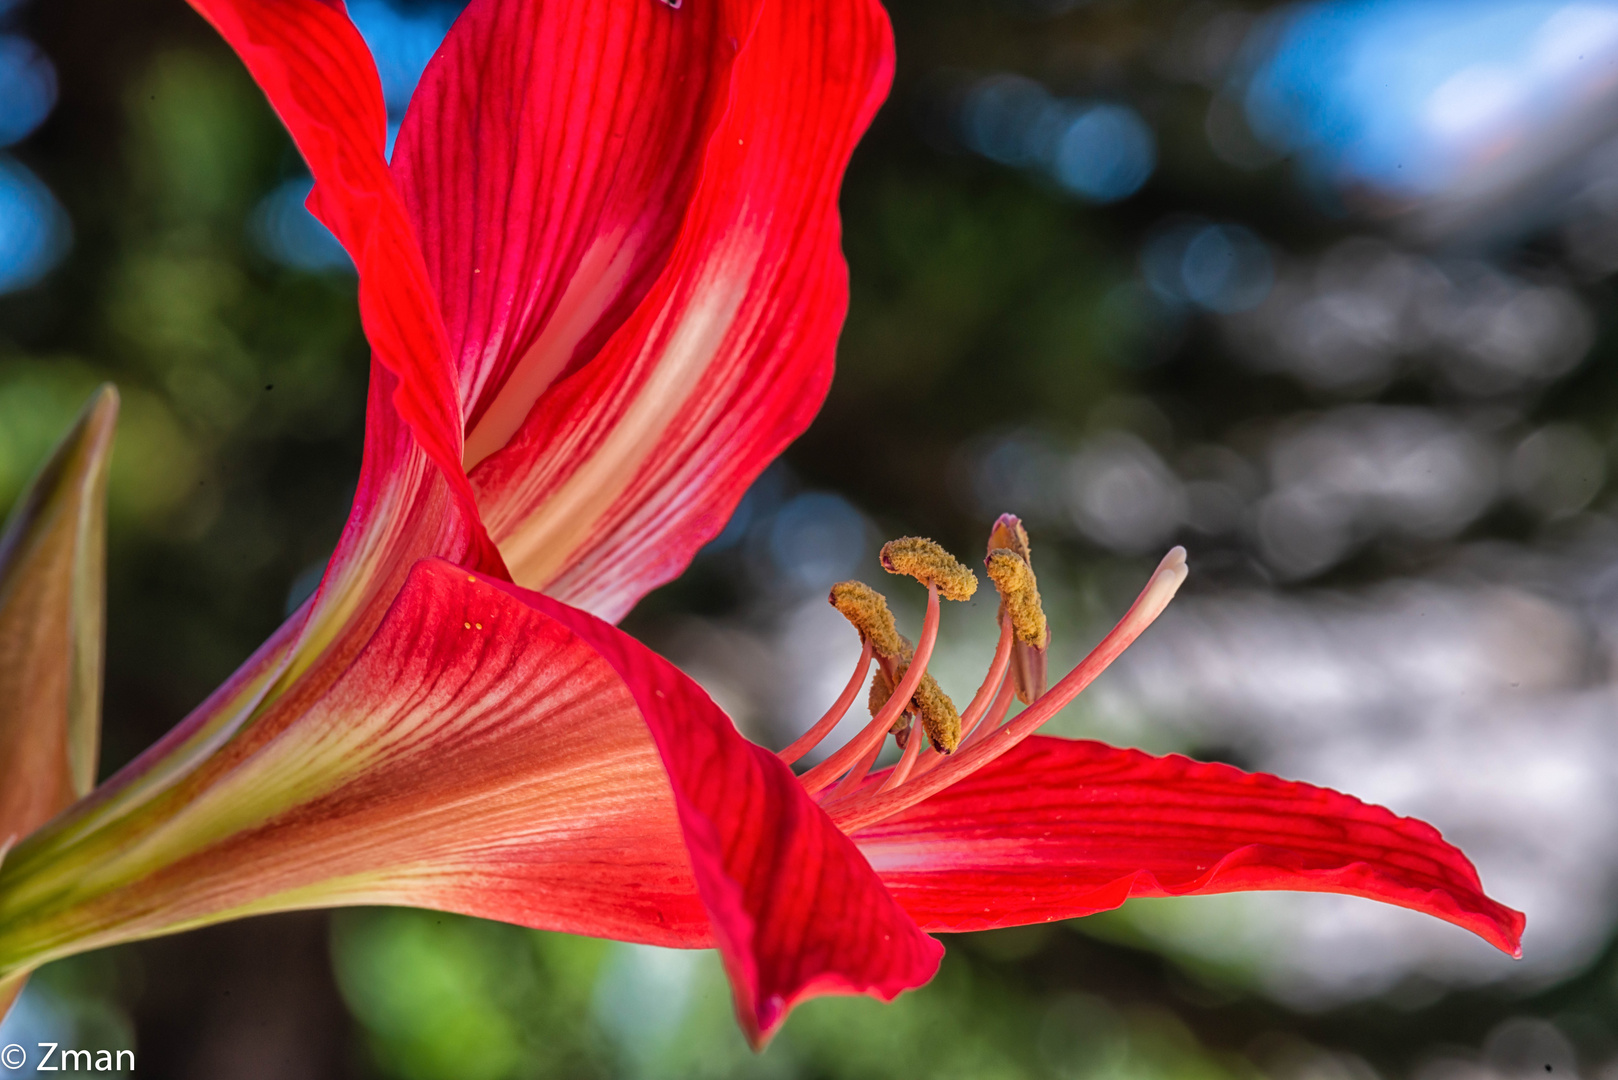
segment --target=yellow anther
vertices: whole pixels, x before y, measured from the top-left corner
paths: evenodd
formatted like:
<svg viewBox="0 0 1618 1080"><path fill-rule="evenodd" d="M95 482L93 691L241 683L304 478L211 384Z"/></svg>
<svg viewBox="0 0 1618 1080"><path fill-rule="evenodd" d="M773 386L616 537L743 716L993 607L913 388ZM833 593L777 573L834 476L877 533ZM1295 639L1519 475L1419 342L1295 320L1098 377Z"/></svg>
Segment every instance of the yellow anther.
<svg viewBox="0 0 1618 1080"><path fill-rule="evenodd" d="M881 563L887 572L910 576L925 585L936 585L941 597L955 601L965 601L975 593L979 582L974 574L933 540L917 537L905 537L888 542L881 550Z"/></svg>
<svg viewBox="0 0 1618 1080"><path fill-rule="evenodd" d="M1005 610L1020 641L1035 648L1044 648L1048 640L1048 627L1042 608L1035 575L1026 559L1015 551L1007 548L997 548L989 552L986 565L988 575L1001 595Z"/></svg>
<svg viewBox="0 0 1618 1080"><path fill-rule="evenodd" d="M868 707L873 718L885 707L890 699L895 688L895 683L886 673L882 666L878 666L873 675L868 697Z"/></svg>
<svg viewBox="0 0 1618 1080"><path fill-rule="evenodd" d="M905 709L890 728L903 746L911 726L908 716L918 716L922 727L934 747L945 753L952 752L959 743L961 732L961 721L953 702L930 673L924 673ZM897 681L902 679L908 670L908 663L899 663L891 676L879 666L873 676L868 703L873 717L889 703Z"/></svg>
<svg viewBox="0 0 1618 1080"><path fill-rule="evenodd" d="M869 709L873 717L885 706L907 670L914 655L914 647L907 637L895 633L899 647L896 653L879 655L872 679L868 700ZM895 732L908 727L908 721L902 717L890 730Z"/></svg>
<svg viewBox="0 0 1618 1080"><path fill-rule="evenodd" d="M1027 532L1018 516L1009 513L1000 515L992 527L988 547L991 557L996 550L1008 551L1019 557L1029 569L1030 591L1035 609L1039 611L1038 626L1044 626L1037 645L1029 643L1022 631L1033 633L1038 629L1025 615L1021 620L1008 599L1005 588L996 582L1001 595L999 619L1010 618L1017 637L1012 650L1010 674L1017 696L1026 705L1038 699L1045 692L1047 659L1045 648L1050 633L1039 606L1037 587L1032 584L1031 547ZM1008 573L1017 573L1012 567Z"/></svg>
<svg viewBox="0 0 1618 1080"><path fill-rule="evenodd" d="M873 589L860 581L845 581L835 585L830 589L829 601L858 631L863 641L870 641L875 653L883 657L899 657L905 652L904 640L897 630L894 618L884 597Z"/></svg>
<svg viewBox="0 0 1618 1080"><path fill-rule="evenodd" d="M961 738L961 720L952 700L941 689L931 674L927 673L923 677L911 701L919 717L923 728L935 748L944 753L953 752Z"/></svg>

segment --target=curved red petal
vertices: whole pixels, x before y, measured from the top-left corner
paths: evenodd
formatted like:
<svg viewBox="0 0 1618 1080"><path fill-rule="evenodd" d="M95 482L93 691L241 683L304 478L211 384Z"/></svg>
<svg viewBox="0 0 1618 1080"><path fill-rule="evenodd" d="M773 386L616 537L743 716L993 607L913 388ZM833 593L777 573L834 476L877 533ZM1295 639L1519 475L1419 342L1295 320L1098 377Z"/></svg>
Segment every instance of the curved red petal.
<svg viewBox="0 0 1618 1080"><path fill-rule="evenodd" d="M733 64L727 108L708 136L700 172L661 275L599 353L542 393L513 438L471 472L483 513L515 580L612 619L621 615L647 590L673 577L721 526L753 477L809 423L825 394L847 301L846 267L841 255L837 192L848 155L886 93L892 66L892 39L886 16L874 0L833 0L809 4L767 0ZM702 17L690 6L656 15L677 20Z"/></svg>
<svg viewBox="0 0 1618 1080"><path fill-rule="evenodd" d="M463 424L438 306L415 235L384 158L386 111L377 72L366 44L339 3L326 0L190 0L232 46L283 121L316 180L309 205L345 247L359 272L359 312L376 360L395 377L386 401L372 394L371 425L376 424L378 406L394 411L437 467L458 503L479 564L496 569L500 562L477 517L475 500L461 465ZM367 461L368 469L384 474L407 466L391 459Z"/></svg>
<svg viewBox="0 0 1618 1080"><path fill-rule="evenodd" d="M1524 916L1485 896L1473 865L1431 826L1334 791L1174 755L1158 757L1097 743L1035 736L991 765L900 815L857 832L856 841L906 910L929 930L972 930L1069 918L1116 907L1132 896L1174 896L1252 890L1322 891L1357 895L1418 910L1464 927L1508 953L1519 955Z"/></svg>
<svg viewBox="0 0 1618 1080"><path fill-rule="evenodd" d="M726 105L735 50L754 24L758 0L716 0L682 10L644 0L599 0L586 4L475 0L458 19L416 89L394 150L393 171L421 241L443 312L469 432L466 459L472 465L510 440L540 393L581 359L593 355L645 295L669 256L702 167L707 142Z"/></svg>
<svg viewBox="0 0 1618 1080"><path fill-rule="evenodd" d="M779 759L744 740L707 696L676 669L607 624L545 598L429 558L418 563L374 635L336 679L305 678L238 727L195 718L119 778L21 845L0 867L0 980L20 954L32 960L256 912L338 904L393 903L438 908L539 927L669 945L720 946L736 987L738 1014L754 1039L766 1037L796 1001L821 992L862 992L889 998L932 977L943 950L902 912L854 846L807 797ZM208 704L224 713L237 708L245 687L232 684ZM22 942L70 943L43 956Z"/></svg>
<svg viewBox="0 0 1618 1080"><path fill-rule="evenodd" d="M324 685L304 679L239 728L222 730L203 755L176 741L32 837L0 864L0 980L24 941L69 942L77 950L262 911L356 903L396 903L438 908L534 926L666 945L705 946L712 942L662 760L632 694L588 642L511 592L440 559L418 562L377 631L340 677ZM210 706L228 708L236 696L224 691Z"/></svg>
<svg viewBox="0 0 1618 1080"><path fill-rule="evenodd" d="M674 666L604 622L547 598L533 601L592 645L617 671L638 702L668 770L697 881L735 993L738 1018L756 1046L767 1040L797 1002L824 993L865 993L887 1000L931 979L942 957L942 948L899 909L855 847L805 793L792 773L776 756L744 739L702 690Z"/></svg>

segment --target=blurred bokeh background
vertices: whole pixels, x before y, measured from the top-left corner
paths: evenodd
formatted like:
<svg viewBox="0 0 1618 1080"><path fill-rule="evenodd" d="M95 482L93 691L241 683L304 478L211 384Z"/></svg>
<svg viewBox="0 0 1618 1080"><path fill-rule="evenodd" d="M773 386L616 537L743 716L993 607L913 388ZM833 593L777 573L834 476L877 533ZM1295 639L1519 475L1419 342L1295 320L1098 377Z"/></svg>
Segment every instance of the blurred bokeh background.
<svg viewBox="0 0 1618 1080"><path fill-rule="evenodd" d="M875 547L893 534L931 534L969 556L1001 510L1030 523L1060 664L1074 660L1104 632L1169 544L1190 548L1192 580L1161 623L1056 724L1060 730L1322 782L1432 821L1473 856L1491 893L1529 914L1524 961L1514 963L1449 925L1355 899L1282 894L1145 902L1069 924L952 938L939 980L893 1005L822 999L800 1009L765 1055L745 1050L714 958L577 939L413 911L357 911L261 919L67 961L36 977L0 1040L139 1048L140 1076L181 1078L884 1077L1356 1080L1618 1079L1618 336L1618 0L1348 0L1275 4L1172 0L893 0L900 68L893 98L856 156L843 199L854 298L832 396L812 429L754 487L723 536L625 624L692 671L755 739L781 746L836 695L859 646L823 598L830 581L878 574ZM180 0L3 0L0 25L0 507L9 503L96 381L114 379L125 395L112 482L110 633L104 771L122 764L201 700L313 586L342 521L359 461L366 359L348 260L301 206L310 182L300 160L239 65ZM397 116L458 8L450 2L351 0ZM992 600L949 611L937 667L946 689L969 697L993 648ZM892 587L894 605L914 626L920 599Z"/></svg>

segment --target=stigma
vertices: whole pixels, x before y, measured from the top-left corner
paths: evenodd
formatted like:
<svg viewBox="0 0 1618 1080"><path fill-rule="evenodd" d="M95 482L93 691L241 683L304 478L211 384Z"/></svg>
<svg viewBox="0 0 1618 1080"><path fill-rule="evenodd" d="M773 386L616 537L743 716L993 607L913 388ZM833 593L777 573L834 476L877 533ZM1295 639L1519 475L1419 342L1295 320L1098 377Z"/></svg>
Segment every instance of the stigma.
<svg viewBox="0 0 1618 1080"><path fill-rule="evenodd" d="M940 629L942 600L967 601L979 587L976 575L935 541L909 536L883 546L880 563L890 574L910 577L928 589L927 609L915 644L901 634L885 596L864 582L846 581L833 586L828 599L859 634L863 650L848 683L827 712L779 756L790 765L818 745L847 714L869 676L871 685L867 700L871 719L858 734L798 778L846 833L874 824L966 778L1031 735L1082 691L1162 613L1188 574L1185 549L1177 546L1166 555L1127 614L1083 660L1047 690L1044 661L1050 633L1040 597L1027 533L1019 519L1007 513L994 523L988 543L984 571L1000 596L998 644L976 693L961 711L927 670ZM871 772L891 734L902 752L892 769ZM1011 716L1014 696L1027 707Z"/></svg>

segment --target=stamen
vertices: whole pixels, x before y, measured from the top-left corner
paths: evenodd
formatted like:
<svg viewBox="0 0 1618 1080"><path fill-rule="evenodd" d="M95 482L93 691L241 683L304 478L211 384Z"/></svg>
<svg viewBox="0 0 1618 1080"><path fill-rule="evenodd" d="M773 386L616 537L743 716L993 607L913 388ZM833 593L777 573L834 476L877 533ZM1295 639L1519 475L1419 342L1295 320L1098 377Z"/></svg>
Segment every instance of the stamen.
<svg viewBox="0 0 1618 1080"><path fill-rule="evenodd" d="M1012 651L1011 674L1019 699L1028 705L1045 693L1047 678L1047 659L1045 648L1049 636L1048 629L1037 645L1020 640ZM992 529L988 549L991 556L996 549L1008 550L1018 555L1029 568L1030 580L1032 576L1031 544L1028 535L1019 518L1011 514L1002 514ZM1008 605L1002 589L1001 616L1007 613ZM1037 584L1034 584L1034 599L1037 605ZM1043 621L1042 610L1039 619Z"/></svg>
<svg viewBox="0 0 1618 1080"><path fill-rule="evenodd" d="M868 710L873 717L880 713L891 699L894 689L894 681L888 672L888 665L880 665L873 676L867 700ZM902 678L904 671L898 671L898 677ZM914 651L906 648L907 655Z"/></svg>
<svg viewBox="0 0 1618 1080"><path fill-rule="evenodd" d="M883 657L899 657L906 651L907 647L897 630L894 618L884 596L866 584L855 580L835 584L830 590L829 601L860 633L862 640L873 645L876 654Z"/></svg>
<svg viewBox="0 0 1618 1080"><path fill-rule="evenodd" d="M969 600L979 585L976 576L935 541L918 537L905 537L885 543L880 555L882 566L890 573L911 576L924 585L936 586L943 598L957 601Z"/></svg>
<svg viewBox="0 0 1618 1080"><path fill-rule="evenodd" d="M865 680L873 655L873 644L868 638L864 643L861 655L853 674L841 694L823 716L805 734L777 754L786 764L793 764L822 741L836 726L848 711Z"/></svg>
<svg viewBox="0 0 1618 1080"><path fill-rule="evenodd" d="M940 618L939 588L930 584L928 603L922 631L914 657L891 697L881 710L861 732L823 761L800 776L800 781L809 794L815 794L829 785L869 751L872 745L880 747L893 723L904 709L920 682L936 642Z"/></svg>
<svg viewBox="0 0 1618 1080"><path fill-rule="evenodd" d="M841 830L849 834L890 816L958 782L997 759L1042 726L1092 682L1161 614L1187 576L1185 549L1177 546L1164 558L1143 591L1121 621L1084 660L1037 701L1004 726L993 730L944 764L896 789L849 801L827 810Z"/></svg>
<svg viewBox="0 0 1618 1080"><path fill-rule="evenodd" d="M902 715L919 717L930 744L946 753L952 752L959 740L961 721L952 701L943 691L932 674L928 672L923 674L915 692L902 711ZM868 701L873 717L891 700L894 685L886 664L878 668L873 678ZM891 730L897 737L909 730L908 720L896 723ZM909 661L896 664L895 675L901 679L908 672Z"/></svg>
<svg viewBox="0 0 1618 1080"><path fill-rule="evenodd" d="M998 548L989 552L986 562L987 573L1001 595L1003 605L1019 640L1029 646L1043 649L1047 644L1049 636L1048 626L1041 604L1035 576L1029 564L1021 555L1010 549Z"/></svg>
<svg viewBox="0 0 1618 1080"><path fill-rule="evenodd" d="M926 672L920 682L911 703L932 746L946 754L953 752L960 741L962 722L952 700L944 692L931 674Z"/></svg>

